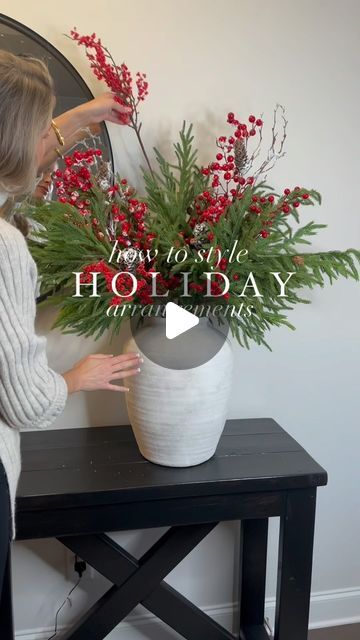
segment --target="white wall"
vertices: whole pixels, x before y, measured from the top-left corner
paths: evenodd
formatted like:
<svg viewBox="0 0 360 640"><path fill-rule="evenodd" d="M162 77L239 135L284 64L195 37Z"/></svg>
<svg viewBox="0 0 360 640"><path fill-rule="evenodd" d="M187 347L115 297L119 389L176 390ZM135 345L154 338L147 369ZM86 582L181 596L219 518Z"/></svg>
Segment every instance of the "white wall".
<svg viewBox="0 0 360 640"><path fill-rule="evenodd" d="M29 26L50 41L70 59L97 94L103 88L92 79L82 51L62 35L75 25L83 33L97 32L119 61L125 60L131 69L148 72L151 94L142 109L144 137L148 148L155 144L166 149L185 119L193 121L203 162L213 156L212 140L222 131L227 112L232 109L242 117L263 112L269 128L276 101L286 106L288 121L287 156L279 162L271 178L278 189L297 184L318 189L323 195L322 207L301 209L301 218L330 224L313 243L316 249L359 247L360 217L355 187L359 175L358 72L360 60L359 37L360 10L358 0L305 0L301 2L232 0L106 0L101 3L90 0L27 3L23 0L2 0L1 11ZM274 353L254 346L250 352L238 348L233 398L228 417L273 416L329 473L329 485L319 489L312 588L311 626L324 626L360 620L360 557L357 546L360 538L359 461L359 287L352 281L340 281L334 285L308 293L313 305L300 307L290 315L298 331L274 330L270 338ZM16 630L25 639L45 637L40 630L51 632L56 610L63 601L73 581L65 551L56 541L43 540L14 544L13 556ZM221 526L173 572L169 581L227 625L231 625L231 605L237 592L233 555L237 526L231 522ZM74 395L53 428L127 423L123 398L100 392L95 395ZM88 352L105 349L107 345L51 332L48 337L50 363L61 372ZM134 178L140 156L134 139L122 128L111 126L110 131L118 170ZM74 592L73 607L64 606L58 624L66 624L93 601L108 583L85 576L82 588ZM270 527L269 577L267 587L269 616L274 612L277 520ZM111 639L163 638L158 627L144 624L137 627L120 626ZM159 532L111 534L138 554ZM38 331L48 333L53 316L44 312L40 313ZM116 344L121 351L123 335Z"/></svg>

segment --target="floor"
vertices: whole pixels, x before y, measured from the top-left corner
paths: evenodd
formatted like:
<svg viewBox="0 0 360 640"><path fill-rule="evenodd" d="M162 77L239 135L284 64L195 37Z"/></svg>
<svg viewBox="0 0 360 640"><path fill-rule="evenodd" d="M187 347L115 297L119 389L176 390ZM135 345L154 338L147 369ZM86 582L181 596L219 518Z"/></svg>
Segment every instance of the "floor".
<svg viewBox="0 0 360 640"><path fill-rule="evenodd" d="M360 624L353 624L351 625L333 627L330 629L319 629L313 630L309 632L308 640L360 640Z"/></svg>

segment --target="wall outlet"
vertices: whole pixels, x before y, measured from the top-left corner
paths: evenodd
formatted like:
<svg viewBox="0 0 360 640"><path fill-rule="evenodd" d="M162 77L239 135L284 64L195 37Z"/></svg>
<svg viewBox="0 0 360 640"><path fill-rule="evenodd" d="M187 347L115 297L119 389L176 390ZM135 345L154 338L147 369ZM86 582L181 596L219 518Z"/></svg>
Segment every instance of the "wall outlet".
<svg viewBox="0 0 360 640"><path fill-rule="evenodd" d="M78 575L81 578L87 569L87 565L86 561L83 560L77 556L76 555L74 562L74 570Z"/></svg>
<svg viewBox="0 0 360 640"><path fill-rule="evenodd" d="M75 557L74 553L68 549L64 548L65 554L65 577L67 581L72 582L76 581L78 579L78 575L74 569ZM90 564L86 563L86 569L82 575L82 579L88 579L95 580L97 576L97 572Z"/></svg>
<svg viewBox="0 0 360 640"><path fill-rule="evenodd" d="M77 559L80 564L80 566L84 566L85 564L85 569L83 569L82 578L86 575L88 579L94 580L96 576L96 572L94 568L88 563L84 561L78 556ZM73 572L77 573L74 568L75 559L75 555L73 555Z"/></svg>

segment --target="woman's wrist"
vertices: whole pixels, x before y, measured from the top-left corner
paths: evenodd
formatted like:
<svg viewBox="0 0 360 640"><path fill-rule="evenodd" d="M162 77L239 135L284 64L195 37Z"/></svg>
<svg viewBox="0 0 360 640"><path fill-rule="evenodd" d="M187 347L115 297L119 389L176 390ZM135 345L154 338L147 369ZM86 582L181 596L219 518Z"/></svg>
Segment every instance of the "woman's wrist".
<svg viewBox="0 0 360 640"><path fill-rule="evenodd" d="M64 378L68 388L68 393L69 395L76 392L80 390L80 388L78 382L78 376L76 376L74 370L70 370L62 374L63 378Z"/></svg>
<svg viewBox="0 0 360 640"><path fill-rule="evenodd" d="M89 110L87 106L88 102L75 107L56 117L53 120L56 126L59 130L67 147L69 143L69 139L72 139L77 131L86 127L89 123Z"/></svg>
<svg viewBox="0 0 360 640"><path fill-rule="evenodd" d="M54 118L55 124L64 140L64 145L60 146L55 132L52 128L42 160L38 168L40 172L46 170L54 161L58 160L58 156L66 154L69 149L78 142L79 133L89 125L89 113L85 103L74 108Z"/></svg>
<svg viewBox="0 0 360 640"><path fill-rule="evenodd" d="M87 106L88 102L83 104L79 105L72 110L72 114L73 122L74 128L73 126L74 133L80 129L85 129L89 124L90 119L91 121L91 117L89 114L89 110Z"/></svg>

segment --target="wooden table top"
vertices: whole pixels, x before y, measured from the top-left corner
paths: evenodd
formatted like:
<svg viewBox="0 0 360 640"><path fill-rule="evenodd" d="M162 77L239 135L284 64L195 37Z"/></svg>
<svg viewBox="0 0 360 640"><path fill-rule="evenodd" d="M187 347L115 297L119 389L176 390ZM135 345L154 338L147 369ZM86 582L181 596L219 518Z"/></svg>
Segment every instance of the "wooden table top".
<svg viewBox="0 0 360 640"><path fill-rule="evenodd" d="M35 509L93 505L171 498L260 491L284 491L318 486L327 484L327 473L307 452L302 446L271 418L228 420L215 454L209 461L193 467L177 468L159 466L145 460L139 452L131 427L127 425L41 430L21 433L22 469L17 492L17 511Z"/></svg>

